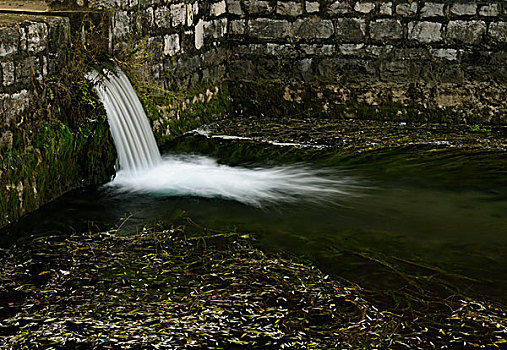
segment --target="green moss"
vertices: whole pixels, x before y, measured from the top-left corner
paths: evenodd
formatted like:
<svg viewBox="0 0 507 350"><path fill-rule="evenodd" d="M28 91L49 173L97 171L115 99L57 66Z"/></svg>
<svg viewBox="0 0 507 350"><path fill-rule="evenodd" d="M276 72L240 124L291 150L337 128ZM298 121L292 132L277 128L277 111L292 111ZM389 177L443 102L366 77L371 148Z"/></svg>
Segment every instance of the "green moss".
<svg viewBox="0 0 507 350"><path fill-rule="evenodd" d="M187 132L225 115L231 111L232 105L227 86L223 84L216 86L208 82L205 82L185 90L171 91L167 91L162 95L153 95L149 88L139 92L140 99L144 107L148 118L152 124L157 141L160 146ZM209 101L206 94L213 90L213 95ZM164 114L159 111L164 108L167 112Z"/></svg>

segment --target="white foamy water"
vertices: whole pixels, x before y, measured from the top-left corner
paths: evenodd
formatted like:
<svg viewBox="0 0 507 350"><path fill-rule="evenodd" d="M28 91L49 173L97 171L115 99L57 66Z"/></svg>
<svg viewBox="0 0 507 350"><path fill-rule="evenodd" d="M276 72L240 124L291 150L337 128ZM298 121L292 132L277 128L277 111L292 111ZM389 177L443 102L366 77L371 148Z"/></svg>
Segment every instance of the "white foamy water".
<svg viewBox="0 0 507 350"><path fill-rule="evenodd" d="M104 71L102 75L95 71L90 72L87 76L94 84L99 97L105 108L113 137L118 153L120 168L114 180L106 186L121 192L128 192L167 196L190 196L210 198L222 198L232 200L259 207L269 203L294 201L304 199L316 202L335 202L340 198L349 198L355 195L356 184L351 178L343 177L339 178L321 170L317 171L303 165L284 167L258 168L232 167L218 164L215 160L201 156L169 156L162 159L145 113L139 100L132 86L123 72L117 68L116 72Z"/></svg>
<svg viewBox="0 0 507 350"><path fill-rule="evenodd" d="M111 182L107 186L119 191L165 196L190 196L210 198L220 198L238 201L248 205L260 207L270 203L304 200L315 202L339 202L345 198L358 195L358 182L350 177L342 176L321 170L316 170L303 165L263 168L233 167L217 163L214 159L202 156L166 156L159 165L145 170L136 174L129 172L119 171L115 179Z"/></svg>

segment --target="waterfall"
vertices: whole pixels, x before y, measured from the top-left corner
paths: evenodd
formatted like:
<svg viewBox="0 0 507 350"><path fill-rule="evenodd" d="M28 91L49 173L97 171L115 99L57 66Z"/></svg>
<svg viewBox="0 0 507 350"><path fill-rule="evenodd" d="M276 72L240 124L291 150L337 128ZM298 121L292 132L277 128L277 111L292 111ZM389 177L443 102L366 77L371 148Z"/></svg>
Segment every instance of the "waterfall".
<svg viewBox="0 0 507 350"><path fill-rule="evenodd" d="M259 207L269 203L298 201L304 199L314 202L333 203L337 197L346 198L357 196L357 181L351 177L341 176L340 172L315 169L302 165L261 168L232 167L220 164L216 160L206 157L193 155L189 156L167 155L162 159L145 113L135 92L125 74L117 68L116 72L106 71L102 74L92 70L86 77L95 84L95 89L106 110L112 134L118 153L120 168L113 181L105 185L119 192L150 194L160 196L186 196L212 198L221 198L238 201L248 205Z"/></svg>
<svg viewBox="0 0 507 350"><path fill-rule="evenodd" d="M104 70L104 75L94 71L87 74L87 78L95 84L95 89L99 97L105 108L119 159L120 169L125 172L132 173L136 173L141 170L151 168L161 163L161 156L152 131L143 108L136 93L125 74L118 67L115 72Z"/></svg>

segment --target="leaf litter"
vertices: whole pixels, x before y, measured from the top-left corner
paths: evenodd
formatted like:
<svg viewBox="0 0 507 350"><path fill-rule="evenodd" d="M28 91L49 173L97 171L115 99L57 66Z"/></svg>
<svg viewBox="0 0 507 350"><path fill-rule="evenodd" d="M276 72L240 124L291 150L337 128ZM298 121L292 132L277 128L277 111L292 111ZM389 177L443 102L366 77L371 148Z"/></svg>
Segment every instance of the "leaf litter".
<svg viewBox="0 0 507 350"><path fill-rule="evenodd" d="M375 349L498 348L505 344L507 329L506 312L500 307L463 298L445 301L445 312L435 315L419 312L406 314L376 306L358 286L331 278L309 263L277 254L266 254L255 247L251 234L208 230L188 220L175 227L156 226L144 229L136 235L123 236L114 231L33 237L23 244L0 251L0 348L15 349L301 349Z"/></svg>

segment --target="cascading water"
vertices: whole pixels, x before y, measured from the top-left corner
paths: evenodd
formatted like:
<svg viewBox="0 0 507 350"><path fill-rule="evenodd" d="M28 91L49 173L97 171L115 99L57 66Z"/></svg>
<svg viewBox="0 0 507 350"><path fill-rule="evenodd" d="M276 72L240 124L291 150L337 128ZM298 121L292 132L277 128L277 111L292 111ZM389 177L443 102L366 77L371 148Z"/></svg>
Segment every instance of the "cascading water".
<svg viewBox="0 0 507 350"><path fill-rule="evenodd" d="M235 200L250 205L260 207L266 203L299 200L303 199L321 202L334 202L337 197L343 199L357 195L357 181L347 176L336 177L337 173L331 174L322 170L318 171L301 165L285 167L259 168L232 167L218 164L216 160L201 156L171 156L161 157L145 113L139 100L128 79L122 71L118 69L115 73L107 71L102 75L94 71L86 76L95 83L95 88L106 110L114 141L118 152L120 168L115 178L108 186L123 192L132 192L168 196L190 196L212 198L216 197Z"/></svg>
<svg viewBox="0 0 507 350"><path fill-rule="evenodd" d="M120 169L125 172L139 172L140 170L150 168L161 163L161 157L152 131L143 108L133 88L125 74L119 69L114 73L107 71L102 75L95 71L90 72L86 77L95 83L95 89L105 108L113 137L117 150L119 159Z"/></svg>

